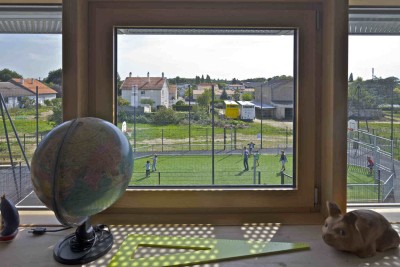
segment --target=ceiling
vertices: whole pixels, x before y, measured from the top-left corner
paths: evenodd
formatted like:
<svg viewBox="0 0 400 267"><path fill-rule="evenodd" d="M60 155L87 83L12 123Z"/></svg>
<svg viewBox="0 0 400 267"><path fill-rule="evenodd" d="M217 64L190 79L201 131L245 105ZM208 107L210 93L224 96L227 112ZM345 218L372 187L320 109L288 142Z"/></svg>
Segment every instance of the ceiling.
<svg viewBox="0 0 400 267"><path fill-rule="evenodd" d="M46 6L0 6L0 33L10 33L21 34L25 33L38 34L60 34L62 31L62 5Z"/></svg>
<svg viewBox="0 0 400 267"><path fill-rule="evenodd" d="M62 30L62 5L42 6L26 6L0 5L0 33L18 33L47 34L60 34ZM349 34L356 35L400 35L400 8L351 8L349 18ZM266 30L263 34L292 34L292 32L272 30ZM125 34L138 34L137 30L124 29L120 29L119 32Z"/></svg>

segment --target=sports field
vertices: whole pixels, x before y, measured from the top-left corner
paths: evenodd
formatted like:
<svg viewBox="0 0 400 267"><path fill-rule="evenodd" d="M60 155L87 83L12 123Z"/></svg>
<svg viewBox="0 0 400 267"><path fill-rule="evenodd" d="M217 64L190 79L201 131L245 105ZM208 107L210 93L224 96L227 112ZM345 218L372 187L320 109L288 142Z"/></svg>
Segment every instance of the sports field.
<svg viewBox="0 0 400 267"><path fill-rule="evenodd" d="M366 168L355 166L351 166L347 172L347 181L348 185L347 188L347 198L349 202L366 202L377 201L378 197L378 190L380 189L382 193L383 188L379 188L377 183L375 180L373 175L368 175L368 168Z"/></svg>
<svg viewBox="0 0 400 267"><path fill-rule="evenodd" d="M260 155L259 166L256 166L256 172L254 176L254 157L250 155L249 162L249 171L244 171L243 160L243 156L239 154L226 154L222 155L215 155L215 171L214 184L212 180L212 157L208 155L158 155L157 172L152 172L149 178L145 178L145 164L148 159L152 164L152 156L135 160L134 165L134 173L130 184L131 186L174 185L180 186L191 185L206 186L213 185L274 185L281 184L281 177L280 172L281 166L279 160L279 156L267 154ZM287 155L288 160L285 173L292 176L292 155ZM290 177L285 177L284 182L287 185L291 185L293 181Z"/></svg>

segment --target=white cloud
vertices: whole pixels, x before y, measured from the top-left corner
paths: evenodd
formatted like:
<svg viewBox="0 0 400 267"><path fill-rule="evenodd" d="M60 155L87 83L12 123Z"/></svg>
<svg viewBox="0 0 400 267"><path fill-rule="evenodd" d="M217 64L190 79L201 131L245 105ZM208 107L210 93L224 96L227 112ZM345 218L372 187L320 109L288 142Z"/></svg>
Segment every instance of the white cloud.
<svg viewBox="0 0 400 267"><path fill-rule="evenodd" d="M130 71L136 76L145 76L149 70L152 76L157 76L164 72L167 77L184 77L193 78L197 75L209 75L213 78L224 78L228 79L237 78L241 79L259 77L269 77L277 75L293 75L293 36L261 36L193 35L119 35L118 40L118 70L122 77L127 76Z"/></svg>

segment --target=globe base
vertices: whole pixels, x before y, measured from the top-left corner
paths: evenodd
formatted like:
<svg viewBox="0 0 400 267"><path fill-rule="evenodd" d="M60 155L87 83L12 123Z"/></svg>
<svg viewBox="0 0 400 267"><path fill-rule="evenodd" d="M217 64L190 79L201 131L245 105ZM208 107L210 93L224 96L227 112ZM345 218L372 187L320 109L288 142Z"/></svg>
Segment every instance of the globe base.
<svg viewBox="0 0 400 267"><path fill-rule="evenodd" d="M111 248L113 244L113 237L109 230L102 226L100 227L96 227L93 231L93 242L89 246L87 240L83 241L80 248L79 245L80 240L76 241L79 237L77 235L79 228L78 228L76 233L71 234L66 237L58 242L55 246L53 250L53 255L55 260L63 264L67 264L71 265L76 264L84 264L95 260L101 257L107 253Z"/></svg>

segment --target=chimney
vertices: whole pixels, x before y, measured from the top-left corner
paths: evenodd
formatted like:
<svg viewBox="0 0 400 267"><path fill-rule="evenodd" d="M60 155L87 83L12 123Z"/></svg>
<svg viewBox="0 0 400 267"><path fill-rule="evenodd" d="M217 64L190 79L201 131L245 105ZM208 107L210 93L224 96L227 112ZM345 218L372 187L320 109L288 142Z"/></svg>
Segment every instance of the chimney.
<svg viewBox="0 0 400 267"><path fill-rule="evenodd" d="M129 72L129 77L132 77L132 72Z"/></svg>
<svg viewBox="0 0 400 267"><path fill-rule="evenodd" d="M149 72L147 73L148 81L150 84L150 79Z"/></svg>
<svg viewBox="0 0 400 267"><path fill-rule="evenodd" d="M20 82L23 86L24 84L24 78L22 77Z"/></svg>
<svg viewBox="0 0 400 267"><path fill-rule="evenodd" d="M164 78L164 72L162 72L162 78Z"/></svg>
<svg viewBox="0 0 400 267"><path fill-rule="evenodd" d="M34 84L34 80L35 79L31 78L31 84Z"/></svg>

